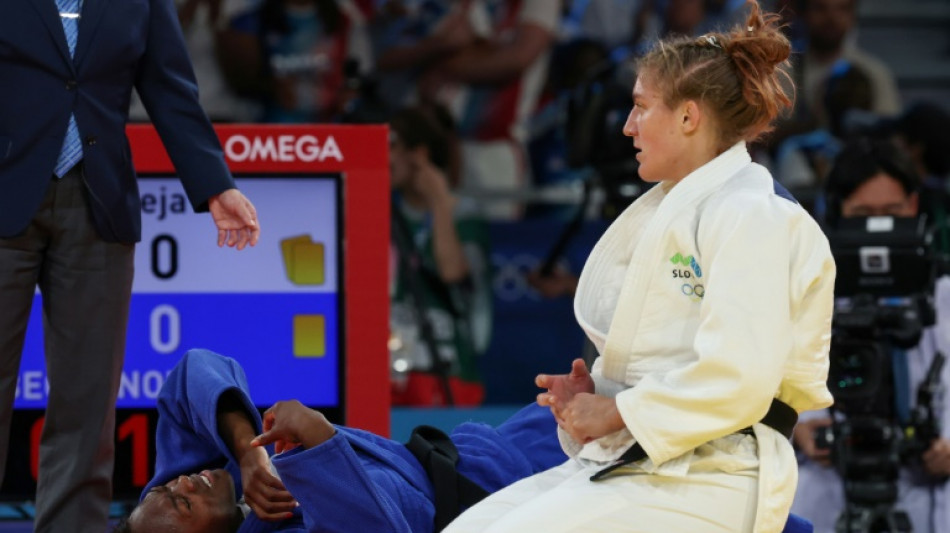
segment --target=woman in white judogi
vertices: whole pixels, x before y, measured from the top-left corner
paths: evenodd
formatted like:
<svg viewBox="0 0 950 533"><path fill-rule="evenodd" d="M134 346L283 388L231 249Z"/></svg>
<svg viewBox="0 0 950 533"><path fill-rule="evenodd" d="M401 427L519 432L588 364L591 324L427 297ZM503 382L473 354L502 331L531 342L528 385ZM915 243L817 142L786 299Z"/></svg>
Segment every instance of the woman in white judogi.
<svg viewBox="0 0 950 533"><path fill-rule="evenodd" d="M751 0L748 24L731 32L662 42L639 62L633 107L623 131L637 146L642 179L659 183L627 209L599 240L582 272L575 300L575 315L600 354L589 376L582 362L576 360L570 375L538 376L539 404L550 406L557 417L562 444L572 459L563 465L521 481L470 508L444 531L452 533L660 532L664 533L779 532L785 523L797 481L796 457L787 438L761 421L775 398L798 412L831 405L826 383L835 269L826 238L812 218L751 159L744 144L766 131L772 119L790 103L777 76L791 48L776 26L776 16L764 16ZM648 455L595 482L589 478L609 465L636 441Z"/></svg>

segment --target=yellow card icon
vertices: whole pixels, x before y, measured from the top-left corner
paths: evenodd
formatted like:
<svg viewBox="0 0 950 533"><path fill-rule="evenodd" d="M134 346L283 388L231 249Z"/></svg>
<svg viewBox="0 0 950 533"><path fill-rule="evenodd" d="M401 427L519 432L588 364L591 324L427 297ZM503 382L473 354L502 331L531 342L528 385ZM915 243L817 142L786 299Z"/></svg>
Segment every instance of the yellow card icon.
<svg viewBox="0 0 950 533"><path fill-rule="evenodd" d="M325 331L325 317L322 315L294 315L293 320L293 352L295 357L303 358L306 357L321 357L326 354Z"/></svg>
<svg viewBox="0 0 950 533"><path fill-rule="evenodd" d="M282 239L281 248L286 273L289 280L293 283L300 285L322 285L325 280L325 249L323 243L314 242L309 234Z"/></svg>

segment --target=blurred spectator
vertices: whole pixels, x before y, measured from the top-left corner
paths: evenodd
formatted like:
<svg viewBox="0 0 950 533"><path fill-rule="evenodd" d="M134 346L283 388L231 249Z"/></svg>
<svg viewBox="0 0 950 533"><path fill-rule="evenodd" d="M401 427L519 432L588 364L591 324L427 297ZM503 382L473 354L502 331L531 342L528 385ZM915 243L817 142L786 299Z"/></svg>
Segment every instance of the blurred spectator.
<svg viewBox="0 0 950 533"><path fill-rule="evenodd" d="M832 76L841 58L860 70L870 79L872 98L870 110L881 115L895 115L900 112L899 95L893 74L885 64L858 48L855 42L853 32L856 22L856 0L802 0L801 18L806 32L803 54L795 64L793 76L797 89L797 113L805 113L808 117L815 118L820 126L827 127L830 118L822 108L822 100L828 78Z"/></svg>
<svg viewBox="0 0 950 533"><path fill-rule="evenodd" d="M594 40L610 51L631 44L642 31L642 14L644 7L653 0L565 0L565 15L562 21L560 39L566 42L581 40Z"/></svg>
<svg viewBox="0 0 950 533"><path fill-rule="evenodd" d="M219 62L220 42L222 38L226 39L229 26L235 17L257 8L263 0L176 0L181 25L199 89L200 105L213 122L242 122L256 119L260 113L260 106L256 101L238 96L225 79ZM136 92L129 111L130 120L140 122L150 120Z"/></svg>
<svg viewBox="0 0 950 533"><path fill-rule="evenodd" d="M706 0L706 15L700 30L703 33L714 31L722 31L741 23L746 20L748 14L747 9L747 0ZM767 5L771 2L766 0L759 3L771 11L773 8Z"/></svg>
<svg viewBox="0 0 950 533"><path fill-rule="evenodd" d="M423 100L436 100L449 108L458 122L462 143L462 190L494 194L517 193L528 183L529 173L524 145L529 120L536 108L548 65L548 55L557 31L560 4L550 0L525 0L517 3L500 0L459 0L455 11L446 17L436 32L448 35L454 51L430 64L420 79L420 92ZM515 219L522 214L521 202L492 200L483 211L493 219Z"/></svg>
<svg viewBox="0 0 950 533"><path fill-rule="evenodd" d="M644 38L636 45L637 55L649 49L654 40L670 35L696 36L711 32L724 30L739 24L745 20L748 14L747 0L643 0L643 4L635 25L638 31L637 38ZM758 3L770 11L774 11L767 0Z"/></svg>
<svg viewBox="0 0 950 533"><path fill-rule="evenodd" d="M370 30L376 62L377 74L382 94L391 108L396 109L417 103L417 79L423 70L434 61L445 56L461 47L469 37L455 30L461 27L458 21L464 10L459 7L462 3L451 0L384 0L375 12L370 24ZM453 14L450 19L445 20L449 14Z"/></svg>
<svg viewBox="0 0 950 533"><path fill-rule="evenodd" d="M899 143L904 146L914 162L918 172L923 178L923 186L931 188L945 189L950 172L950 112L945 108L930 102L919 102L912 105L898 118L890 122L891 132Z"/></svg>
<svg viewBox="0 0 950 533"><path fill-rule="evenodd" d="M526 184L529 173L524 146L527 134L527 123L535 110L546 73L548 52L556 34L560 7L559 2L540 0L509 2L501 0L405 0L386 2L373 23L379 54L378 66L383 85L395 89L397 102L438 102L448 108L459 125L463 153L462 188L470 191L506 194L517 192ZM494 218L516 218L522 214L519 202L491 199L484 211ZM414 80L415 88L407 88Z"/></svg>
<svg viewBox="0 0 950 533"><path fill-rule="evenodd" d="M633 57L639 57L652 48L659 39L672 35L696 36L706 32L707 9L710 3L706 0L647 0L639 17L642 31L638 33L632 51Z"/></svg>
<svg viewBox="0 0 950 533"><path fill-rule="evenodd" d="M802 19L800 5L805 0L773 0L772 5L768 10L779 14L782 18L784 25L782 29L791 43L794 51L799 52L805 48L804 44L806 31Z"/></svg>
<svg viewBox="0 0 950 533"><path fill-rule="evenodd" d="M691 36L704 33L703 28L708 15L709 2L705 0L666 0L660 4L665 4L664 15L664 35L682 35Z"/></svg>
<svg viewBox="0 0 950 533"><path fill-rule="evenodd" d="M584 98L585 103L591 101L583 96L591 86L600 82L600 77L611 65L606 47L597 39L579 38L554 47L551 63L539 106L531 120L527 144L534 186L539 187L567 184L584 180L588 177L591 169L587 162L573 161L570 133L576 133L578 127L571 106L575 98ZM574 213L578 206L560 206L539 205L527 207L527 216L546 216L553 215L557 218Z"/></svg>
<svg viewBox="0 0 950 533"><path fill-rule="evenodd" d="M944 253L950 253L950 197L947 186L950 175L950 112L934 103L920 102L911 106L900 116L895 119L883 121L881 132L894 140L908 155L919 177L920 205L921 212L927 216L928 223L936 229L934 233L934 247Z"/></svg>
<svg viewBox="0 0 950 533"><path fill-rule="evenodd" d="M393 193L392 218L394 273L391 277L391 350L393 369L393 405L441 405L450 403L443 386L449 385L454 405L478 405L485 396L477 361L489 344L491 317L491 284L487 227L477 215L473 206L453 194L446 174L453 165L451 144L455 141L447 117L428 107L413 107L397 112L390 121L391 141L390 162Z"/></svg>
<svg viewBox="0 0 950 533"><path fill-rule="evenodd" d="M790 137L816 131L829 132L838 117L832 116L835 109L829 109L828 101L838 99L833 95L829 96L828 91L834 89L846 95L859 89L870 95L870 105L865 107L861 101L848 106L846 102L837 102L837 110L864 109L877 116L893 116L900 111L899 95L893 74L882 62L857 48L855 41L856 8L857 0L779 0L786 20L793 25L787 29L794 46L801 47L791 57L791 67L786 81L795 95L795 106L791 114L777 122L775 129L757 149L757 159L779 158L779 147ZM790 184L809 180L801 177L788 177Z"/></svg>
<svg viewBox="0 0 950 533"><path fill-rule="evenodd" d="M235 19L228 37L221 41L222 66L233 86L242 93L257 97L264 103L263 122L317 122L338 121L347 106L347 78L361 75L372 69L372 57L364 16L358 7L350 0L264 0L260 8Z"/></svg>
<svg viewBox="0 0 950 533"><path fill-rule="evenodd" d="M789 137L778 147L775 158L775 178L789 188L813 197L821 187L840 148L841 142L848 135L849 122L857 112L870 110L873 103L873 89L870 78L859 68L844 60L839 60L828 77L821 108L824 115L829 118L828 126Z"/></svg>

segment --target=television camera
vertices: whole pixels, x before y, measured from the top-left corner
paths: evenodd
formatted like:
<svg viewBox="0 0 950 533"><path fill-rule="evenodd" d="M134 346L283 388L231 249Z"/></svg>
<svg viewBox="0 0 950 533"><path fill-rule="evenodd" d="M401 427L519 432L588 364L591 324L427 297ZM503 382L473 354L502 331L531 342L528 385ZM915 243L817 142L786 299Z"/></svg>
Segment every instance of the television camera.
<svg viewBox="0 0 950 533"><path fill-rule="evenodd" d="M898 404L910 405L904 351L917 345L925 328L934 323L933 294L934 264L930 251L924 218L867 217L840 220L829 236L837 271L828 385L835 399L834 410L844 415L834 417L834 424L816 433L816 446L830 448L832 461L843 479L846 505L836 525L837 533L902 533L912 531L907 513L894 507L897 497L897 480L900 468L917 460L940 433L932 402L940 387L940 374L944 361L943 354L936 354L924 380L917 388L915 406L905 410L897 409Z"/></svg>

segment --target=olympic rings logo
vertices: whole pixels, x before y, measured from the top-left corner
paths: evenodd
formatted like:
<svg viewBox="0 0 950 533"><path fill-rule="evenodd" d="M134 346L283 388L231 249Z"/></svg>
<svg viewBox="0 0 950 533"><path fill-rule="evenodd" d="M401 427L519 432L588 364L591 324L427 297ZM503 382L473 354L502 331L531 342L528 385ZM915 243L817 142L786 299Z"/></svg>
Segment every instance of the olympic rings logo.
<svg viewBox="0 0 950 533"><path fill-rule="evenodd" d="M517 253L510 256L502 253L492 253L491 258L493 270L492 287L495 297L499 300L505 302L527 301L537 302L542 300L541 296L528 283L526 277L528 273L536 269L541 261L540 257L527 253Z"/></svg>
<svg viewBox="0 0 950 533"><path fill-rule="evenodd" d="M692 285L688 283L684 283L681 287L681 292L695 301L698 301L704 298L705 289L703 285L701 284Z"/></svg>

